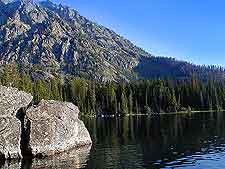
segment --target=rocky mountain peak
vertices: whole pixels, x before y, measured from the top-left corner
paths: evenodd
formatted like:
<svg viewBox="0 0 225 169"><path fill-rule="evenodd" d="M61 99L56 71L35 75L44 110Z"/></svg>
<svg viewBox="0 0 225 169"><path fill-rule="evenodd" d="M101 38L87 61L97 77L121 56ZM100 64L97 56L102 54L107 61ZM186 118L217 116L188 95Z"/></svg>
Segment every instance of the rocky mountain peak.
<svg viewBox="0 0 225 169"><path fill-rule="evenodd" d="M35 2L32 0L19 0L25 5L33 4Z"/></svg>
<svg viewBox="0 0 225 169"><path fill-rule="evenodd" d="M0 0L1 3L6 4L11 3L16 1L18 0Z"/></svg>
<svg viewBox="0 0 225 169"><path fill-rule="evenodd" d="M2 3L7 4L15 2L20 2L24 4L34 3L34 1L32 0L0 0Z"/></svg>
<svg viewBox="0 0 225 169"><path fill-rule="evenodd" d="M49 1L45 1L37 3L32 0L20 0L21 3L7 3L0 12L0 18L2 18L2 22L0 22L0 64L5 64L13 62L16 62L21 65L28 67L38 66L42 71L52 71L65 74L86 77L99 80L117 80L125 77L130 78L133 74L132 70L138 63L139 57L151 55L137 47L129 41L109 29L99 25L82 16L75 10L62 5L57 5Z"/></svg>
<svg viewBox="0 0 225 169"><path fill-rule="evenodd" d="M111 80L115 81L124 80L135 79L140 76L148 78L154 77L169 76L173 75L177 72L181 78L192 75L192 72L198 70L199 74L210 73L210 69L202 69L186 63L169 60L164 58L154 59L151 54L138 47L128 40L105 27L93 22L82 16L75 10L66 6L54 4L50 1L35 2L35 0L0 0L0 26L0 65L11 63L16 63L32 72L34 70L41 72L47 72L53 74L60 74L63 76L79 76L90 79L94 79L100 81L107 81ZM224 77L224 71L218 73ZM174 71L170 75L170 68Z"/></svg>

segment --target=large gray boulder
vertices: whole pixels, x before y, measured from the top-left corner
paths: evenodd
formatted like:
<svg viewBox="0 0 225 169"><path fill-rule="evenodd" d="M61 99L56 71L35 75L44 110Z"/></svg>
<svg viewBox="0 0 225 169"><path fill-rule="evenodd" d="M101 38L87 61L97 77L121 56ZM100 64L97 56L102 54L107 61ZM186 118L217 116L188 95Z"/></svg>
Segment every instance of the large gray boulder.
<svg viewBox="0 0 225 169"><path fill-rule="evenodd" d="M22 111L22 109L26 109L30 103L31 103L33 98L31 94L28 94L17 89L13 88L0 86L0 153L1 157L8 158L20 158L21 156L20 143L21 139L21 123L19 119L17 118L19 111Z"/></svg>
<svg viewBox="0 0 225 169"><path fill-rule="evenodd" d="M92 142L89 133L84 124L78 117L79 109L71 103L52 101L41 101L37 106L30 106L33 98L31 95L14 88L0 86L0 161L2 157L8 159L17 158L32 157L40 155L41 156L49 156L70 150L74 148L92 144Z"/></svg>
<svg viewBox="0 0 225 169"><path fill-rule="evenodd" d="M25 126L30 127L25 131L29 131L29 149L33 156L50 156L56 154L78 147L92 144L92 142L89 133L84 124L78 117L79 111L78 107L77 107L71 103L62 102L56 101L46 101L42 100L38 105L29 108L26 113L25 122Z"/></svg>

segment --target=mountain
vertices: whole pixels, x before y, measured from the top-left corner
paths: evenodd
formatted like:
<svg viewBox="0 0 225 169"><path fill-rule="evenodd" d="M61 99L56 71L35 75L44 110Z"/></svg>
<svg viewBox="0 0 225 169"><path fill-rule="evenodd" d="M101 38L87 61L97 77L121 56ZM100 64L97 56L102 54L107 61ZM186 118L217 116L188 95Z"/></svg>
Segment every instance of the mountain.
<svg viewBox="0 0 225 169"><path fill-rule="evenodd" d="M224 80L225 78L225 69L221 67L217 66L207 66L203 65L203 66L192 64L184 61L180 61L173 58L163 57L154 57L152 56L151 58L147 58L143 57L140 58L138 66L134 68L134 71L138 73L139 77L145 79L151 79L168 78L180 80L184 80L192 78L194 76L203 81L210 79L219 80Z"/></svg>
<svg viewBox="0 0 225 169"><path fill-rule="evenodd" d="M28 0L26 1L15 1L1 6L0 45L0 61L2 65L11 62L16 62L25 66L37 65L44 68L53 68L59 72L64 72L65 74L80 75L102 80L113 79L129 78L133 75L132 70L138 63L141 56L150 57L151 55L134 45L129 41L118 35L114 32L106 28L88 20L80 15L79 15L77 11L61 5L56 5L49 1L37 3Z"/></svg>
<svg viewBox="0 0 225 169"><path fill-rule="evenodd" d="M58 74L80 76L101 81L111 80L115 81L122 80L128 80L140 78L159 78L173 75L173 77L180 75L180 78L188 78L194 72L200 72L199 69L206 71L206 74L211 74L211 69L203 68L183 62L173 61L168 63L167 58L157 58L140 48L136 46L128 40L117 34L113 31L107 28L97 24L80 15L77 11L65 6L55 4L48 0L41 2L34 2L31 0L0 0L0 65L17 62L20 66L34 71L41 70L45 72L53 72ZM219 77L224 78L224 71L219 69ZM171 70L177 72L175 75ZM183 74L179 71L185 71Z"/></svg>

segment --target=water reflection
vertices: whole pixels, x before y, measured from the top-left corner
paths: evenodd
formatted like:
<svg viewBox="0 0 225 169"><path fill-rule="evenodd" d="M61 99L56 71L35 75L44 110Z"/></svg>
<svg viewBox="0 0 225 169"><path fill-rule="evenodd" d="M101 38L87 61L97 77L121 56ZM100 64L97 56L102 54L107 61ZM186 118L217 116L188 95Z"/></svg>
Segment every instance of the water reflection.
<svg viewBox="0 0 225 169"><path fill-rule="evenodd" d="M40 169L45 168L50 169L57 169L61 168L65 169L86 168L90 169L95 168L99 169L112 168L120 169L147 168L218 168L225 168L225 116L223 112L202 113L178 115L166 115L159 117L136 116L132 117L105 119L100 118L96 119L85 118L83 119L92 137L93 141L92 148L77 150L72 151L63 155L41 160L25 161L19 162L3 163L3 168L18 169L16 168L27 169Z"/></svg>
<svg viewBox="0 0 225 169"><path fill-rule="evenodd" d="M147 168L151 167L155 168L178 167L202 166L206 160L213 161L216 154L225 152L225 122L224 124L225 117L223 112L213 113L201 113L181 115L169 115L158 117L147 117L141 116L113 119L99 119L95 120L85 119L86 124L91 132L94 142L87 168ZM220 155L219 157L225 160L225 156ZM224 164L221 162L220 166Z"/></svg>
<svg viewBox="0 0 225 169"><path fill-rule="evenodd" d="M36 159L33 160L31 169L43 169L41 168L50 169L76 169L85 168L88 158L90 152L91 146L87 147L83 147L79 149L75 149L57 156L55 156L45 159L40 160ZM29 168L29 163L28 166ZM26 169L28 169L27 167Z"/></svg>
<svg viewBox="0 0 225 169"><path fill-rule="evenodd" d="M1 168L4 169L78 169L85 168L87 163L88 157L90 153L91 146L87 147L83 147L78 149L74 149L70 151L69 152L43 159L24 160L20 161L8 161L4 162Z"/></svg>

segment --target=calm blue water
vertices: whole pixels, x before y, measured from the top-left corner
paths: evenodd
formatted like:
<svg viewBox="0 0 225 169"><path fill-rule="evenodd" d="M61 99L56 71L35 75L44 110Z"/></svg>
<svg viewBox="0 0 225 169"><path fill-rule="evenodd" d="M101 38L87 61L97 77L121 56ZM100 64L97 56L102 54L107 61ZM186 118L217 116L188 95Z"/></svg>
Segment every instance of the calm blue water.
<svg viewBox="0 0 225 169"><path fill-rule="evenodd" d="M145 168L197 168L201 169L210 168L210 169L225 168L225 113L220 113L198 113L190 115L166 115L159 117L145 117L147 116L105 119L95 119L85 118L83 119L92 136L93 142L93 146L91 147L74 150L66 154L59 156L41 160L11 162L9 167L7 162L4 166L10 168L41 169L48 168L65 169L86 168L103 169L110 168L114 169Z"/></svg>

